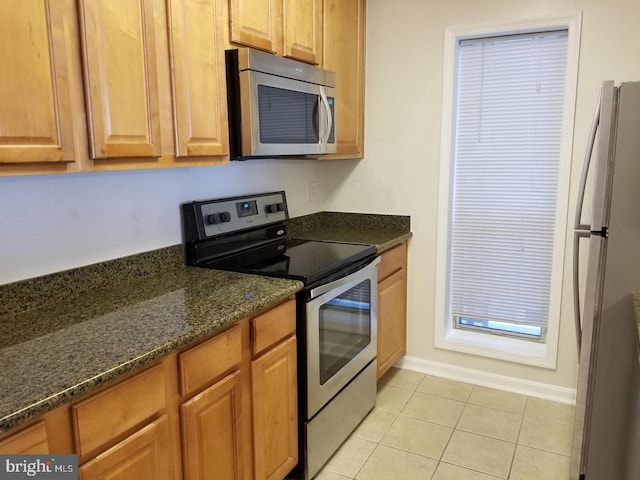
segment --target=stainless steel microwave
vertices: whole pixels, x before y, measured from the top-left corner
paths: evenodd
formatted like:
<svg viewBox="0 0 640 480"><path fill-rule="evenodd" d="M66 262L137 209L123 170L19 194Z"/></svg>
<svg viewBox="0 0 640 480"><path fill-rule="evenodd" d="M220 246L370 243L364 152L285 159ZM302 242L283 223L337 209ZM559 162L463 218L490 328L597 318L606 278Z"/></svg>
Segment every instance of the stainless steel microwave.
<svg viewBox="0 0 640 480"><path fill-rule="evenodd" d="M313 157L336 152L335 91L335 73L317 67L249 48L226 50L227 97L228 101L230 145L231 158L235 160L282 157Z"/></svg>

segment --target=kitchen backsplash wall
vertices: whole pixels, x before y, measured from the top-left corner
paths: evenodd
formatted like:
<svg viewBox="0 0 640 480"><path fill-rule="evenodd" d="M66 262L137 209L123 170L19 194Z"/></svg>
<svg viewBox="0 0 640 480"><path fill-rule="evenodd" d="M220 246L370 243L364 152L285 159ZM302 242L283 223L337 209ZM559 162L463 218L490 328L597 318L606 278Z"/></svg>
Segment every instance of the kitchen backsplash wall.
<svg viewBox="0 0 640 480"><path fill-rule="evenodd" d="M322 185L322 162L303 160L289 161L257 160L244 162L234 162L225 166L159 170L106 172L9 177L0 177L0 285L132 254L181 243L182 239L179 206L182 202L266 191L286 190L291 216L298 216L324 209L325 201Z"/></svg>

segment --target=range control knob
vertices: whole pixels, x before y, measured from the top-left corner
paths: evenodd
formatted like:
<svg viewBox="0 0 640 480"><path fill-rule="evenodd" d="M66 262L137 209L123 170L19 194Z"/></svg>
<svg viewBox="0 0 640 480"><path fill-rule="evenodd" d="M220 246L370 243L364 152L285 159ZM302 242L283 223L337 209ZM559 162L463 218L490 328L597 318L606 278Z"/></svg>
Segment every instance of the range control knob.
<svg viewBox="0 0 640 480"><path fill-rule="evenodd" d="M267 213L276 213L280 211L284 211L285 209L285 204L282 202L278 203L277 203L266 205L265 209Z"/></svg>
<svg viewBox="0 0 640 480"><path fill-rule="evenodd" d="M221 212L219 215L220 221L223 222L228 222L231 220L231 216L229 212Z"/></svg>
<svg viewBox="0 0 640 480"><path fill-rule="evenodd" d="M219 214L209 214L211 215L207 215L206 220L207 224L211 225L215 225L219 223L220 223L220 218Z"/></svg>

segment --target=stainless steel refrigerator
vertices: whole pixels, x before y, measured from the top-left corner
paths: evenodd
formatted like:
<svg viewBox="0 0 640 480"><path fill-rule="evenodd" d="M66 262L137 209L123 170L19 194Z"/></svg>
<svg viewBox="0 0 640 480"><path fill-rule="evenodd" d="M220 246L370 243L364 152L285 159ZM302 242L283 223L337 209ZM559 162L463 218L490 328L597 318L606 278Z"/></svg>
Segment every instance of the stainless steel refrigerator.
<svg viewBox="0 0 640 480"><path fill-rule="evenodd" d="M623 83L617 88L613 82L605 82L602 87L585 159L576 214L574 237L574 300L579 358L579 366L571 464L571 480L640 480L637 446L638 428L638 337L632 303L632 292L640 289L640 82ZM591 215L582 212L587 183L591 186ZM579 286L581 259L581 251L587 255L584 288Z"/></svg>

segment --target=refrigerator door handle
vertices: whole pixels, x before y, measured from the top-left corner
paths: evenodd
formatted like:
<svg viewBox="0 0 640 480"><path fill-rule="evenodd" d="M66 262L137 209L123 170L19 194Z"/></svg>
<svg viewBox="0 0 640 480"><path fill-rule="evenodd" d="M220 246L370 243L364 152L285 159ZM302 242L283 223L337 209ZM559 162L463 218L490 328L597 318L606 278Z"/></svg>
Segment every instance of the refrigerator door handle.
<svg viewBox="0 0 640 480"><path fill-rule="evenodd" d="M573 290L574 312L576 338L578 350L578 357L580 353L582 335L582 325L580 303L579 278L580 245L580 240L583 238L590 238L590 233L586 231L576 231L574 234L573 257Z"/></svg>
<svg viewBox="0 0 640 480"><path fill-rule="evenodd" d="M598 100L596 109L590 133L584 161L580 183L574 223L574 229L587 231L591 230L591 225L583 224L581 222L586 186L589 171L597 132L600 121L600 113L601 95L600 93Z"/></svg>

